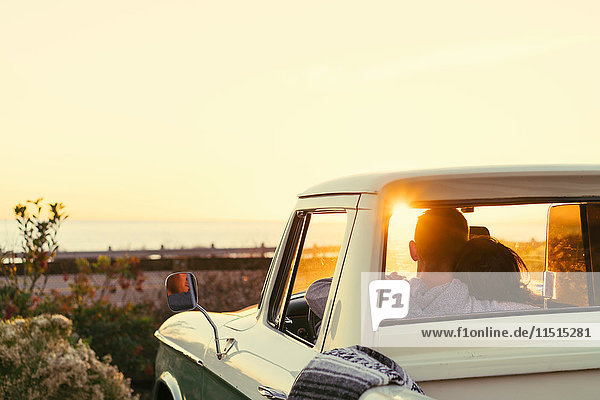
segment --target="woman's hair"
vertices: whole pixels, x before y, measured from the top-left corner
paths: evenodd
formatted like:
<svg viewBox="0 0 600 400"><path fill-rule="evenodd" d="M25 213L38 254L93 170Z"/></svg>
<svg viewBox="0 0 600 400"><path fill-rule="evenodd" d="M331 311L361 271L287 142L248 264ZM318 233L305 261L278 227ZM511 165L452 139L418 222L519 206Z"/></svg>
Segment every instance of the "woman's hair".
<svg viewBox="0 0 600 400"><path fill-rule="evenodd" d="M521 281L521 273L528 273L526 265L516 252L501 243L496 239L488 236L478 236L469 240L463 249L454 268L455 277L467 284L470 295L481 300L489 300L519 302L532 303L533 295Z"/></svg>

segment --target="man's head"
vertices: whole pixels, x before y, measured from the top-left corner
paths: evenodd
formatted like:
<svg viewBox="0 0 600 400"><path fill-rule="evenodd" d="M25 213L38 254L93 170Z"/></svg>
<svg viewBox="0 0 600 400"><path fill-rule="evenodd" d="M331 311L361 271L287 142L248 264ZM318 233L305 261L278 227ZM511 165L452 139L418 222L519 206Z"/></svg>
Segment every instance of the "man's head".
<svg viewBox="0 0 600 400"><path fill-rule="evenodd" d="M453 208L436 208L425 211L418 219L415 230L414 239L409 245L411 256L413 260L418 262L418 272L451 272L454 265L460 252L468 240L468 226L466 220L461 212Z"/></svg>
<svg viewBox="0 0 600 400"><path fill-rule="evenodd" d="M186 273L178 273L180 274L173 275L168 279L167 283L167 287L168 295L187 292L189 291L189 284Z"/></svg>

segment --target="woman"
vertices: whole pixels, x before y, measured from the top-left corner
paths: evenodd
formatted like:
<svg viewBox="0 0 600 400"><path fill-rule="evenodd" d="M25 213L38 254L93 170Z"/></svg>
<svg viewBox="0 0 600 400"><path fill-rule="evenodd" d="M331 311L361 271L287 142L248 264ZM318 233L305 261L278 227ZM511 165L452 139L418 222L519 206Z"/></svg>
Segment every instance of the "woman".
<svg viewBox="0 0 600 400"><path fill-rule="evenodd" d="M500 302L534 303L534 297L521 280L522 273L528 273L526 265L516 252L489 236L478 236L469 240L459 257L454 269L454 276L464 282L468 287L470 295L480 300L494 300Z"/></svg>

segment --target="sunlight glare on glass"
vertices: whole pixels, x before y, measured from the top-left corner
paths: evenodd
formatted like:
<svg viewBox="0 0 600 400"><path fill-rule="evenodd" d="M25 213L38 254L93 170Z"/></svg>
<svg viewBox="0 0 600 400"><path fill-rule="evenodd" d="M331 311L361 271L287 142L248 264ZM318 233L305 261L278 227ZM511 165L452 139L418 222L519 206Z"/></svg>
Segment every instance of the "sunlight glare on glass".
<svg viewBox="0 0 600 400"><path fill-rule="evenodd" d="M423 209L417 209L409 207L407 203L400 202L393 207L393 211L391 219L395 222L403 223L407 223L411 221L415 221L416 223L416 219L423 211Z"/></svg>
<svg viewBox="0 0 600 400"><path fill-rule="evenodd" d="M388 230L388 237L386 263L386 273L395 272L406 277L410 278L415 276L416 268L416 264L411 258L408 251L408 243L413 239L417 218L423 213L424 209L417 209L409 207L408 204L400 202L393 207L393 212L390 218Z"/></svg>

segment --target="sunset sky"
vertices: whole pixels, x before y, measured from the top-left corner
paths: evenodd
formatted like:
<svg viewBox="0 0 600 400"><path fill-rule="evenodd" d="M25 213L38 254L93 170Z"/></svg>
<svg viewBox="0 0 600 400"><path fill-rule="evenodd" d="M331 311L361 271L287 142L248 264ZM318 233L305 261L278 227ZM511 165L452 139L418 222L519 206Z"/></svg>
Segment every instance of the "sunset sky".
<svg viewBox="0 0 600 400"><path fill-rule="evenodd" d="M197 220L206 219L285 220L298 192L320 181L360 172L482 165L546 163L600 163L600 2L503 1L404 2L334 2L48 1L0 1L0 126L2 158L0 219L12 218L12 206L31 197L64 202L73 220Z"/></svg>

